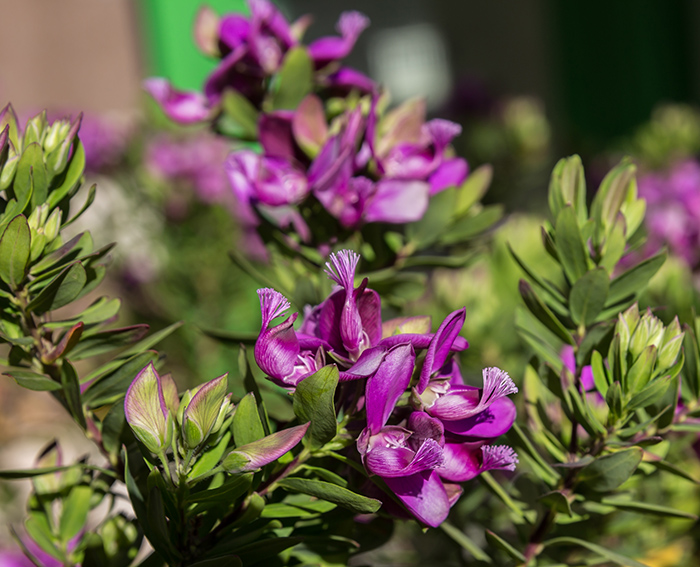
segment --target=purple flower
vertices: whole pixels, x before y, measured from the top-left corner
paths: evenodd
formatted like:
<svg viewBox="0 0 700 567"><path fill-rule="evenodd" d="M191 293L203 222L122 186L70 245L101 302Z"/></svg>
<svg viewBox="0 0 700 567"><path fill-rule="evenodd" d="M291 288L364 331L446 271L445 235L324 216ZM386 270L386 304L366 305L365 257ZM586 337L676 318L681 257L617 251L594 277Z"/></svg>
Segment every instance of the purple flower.
<svg viewBox="0 0 700 567"><path fill-rule="evenodd" d="M289 301L277 291L267 288L258 290L262 315L262 327L254 348L254 356L259 367L276 383L285 387L294 387L303 379L322 367L325 361L320 347L324 346L322 341L304 336L299 338L292 326L298 315L294 313L276 326L270 326L273 320L284 315L290 307Z"/></svg>
<svg viewBox="0 0 700 567"><path fill-rule="evenodd" d="M228 14L219 19L211 10L201 10L196 20L194 34L196 43L205 54L221 58L219 64L207 78L202 93L176 91L165 79L157 78L146 80L145 87L172 120L186 124L210 119L216 111L223 93L227 89L233 89L248 99L254 107L260 108L266 96L272 77L280 71L290 50L299 46L299 40L309 23L309 18L303 18L290 25L270 0L249 0L250 18L237 14ZM315 83L324 88L355 88L367 93L374 89L374 83L359 72L338 67L338 61L349 54L362 31L369 25L369 20L358 12L344 12L341 16L337 27L342 36L320 38L305 48L316 70Z"/></svg>
<svg viewBox="0 0 700 567"><path fill-rule="evenodd" d="M639 196L647 201L647 212L645 220L649 235L643 254L650 256L666 245L672 253L682 258L694 269L700 264L700 163L694 159L675 163L667 173L650 173L639 178L638 184Z"/></svg>

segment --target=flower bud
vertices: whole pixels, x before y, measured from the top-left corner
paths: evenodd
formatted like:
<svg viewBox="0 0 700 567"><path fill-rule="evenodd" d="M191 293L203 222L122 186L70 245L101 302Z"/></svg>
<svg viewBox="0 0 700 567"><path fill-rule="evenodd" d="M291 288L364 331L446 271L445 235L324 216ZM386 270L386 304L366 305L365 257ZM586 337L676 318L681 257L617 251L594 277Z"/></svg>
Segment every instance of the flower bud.
<svg viewBox="0 0 700 567"><path fill-rule="evenodd" d="M681 330L679 322L676 316L673 322L665 329L661 343L659 348L659 352L657 366L659 372L663 372L669 368L675 363L683 342L684 334Z"/></svg>
<svg viewBox="0 0 700 567"><path fill-rule="evenodd" d="M57 120L49 127L45 137L43 146L46 153L49 153L55 150L58 146L65 138L70 128L70 123L66 120Z"/></svg>
<svg viewBox="0 0 700 567"><path fill-rule="evenodd" d="M0 190L4 190L8 188L12 182L14 178L19 160L19 155L14 155L7 160L0 172ZM12 150L9 152L12 153Z"/></svg>
<svg viewBox="0 0 700 567"><path fill-rule="evenodd" d="M630 329L627 321L621 312L618 316L618 320L616 325L615 332L620 338L620 348L621 352L627 352L630 342Z"/></svg>
<svg viewBox="0 0 700 567"><path fill-rule="evenodd" d="M282 430L267 436L257 441L238 447L224 458L221 464L225 470L231 473L238 473L256 470L282 456L299 443L304 436L311 422Z"/></svg>
<svg viewBox="0 0 700 567"><path fill-rule="evenodd" d="M630 340L629 350L632 355L633 360L637 358L646 347L652 345L658 347L662 339L664 330L663 323L648 310L642 317L637 325Z"/></svg>
<svg viewBox="0 0 700 567"><path fill-rule="evenodd" d="M185 407L181 424L183 438L188 449L194 449L205 441L211 433L215 433L218 424L219 429L230 406L230 395L226 395L227 385L227 373L200 387Z"/></svg>
<svg viewBox="0 0 700 567"><path fill-rule="evenodd" d="M23 147L26 148L32 143L42 144L42 139L45 135L46 128L47 124L46 111L43 111L27 121L24 132L24 136Z"/></svg>
<svg viewBox="0 0 700 567"><path fill-rule="evenodd" d="M153 453L159 453L167 449L170 445L172 440L173 426L172 416L165 402L161 380L153 365L149 364L136 377L127 391L125 399L125 413L126 419L137 438Z"/></svg>
<svg viewBox="0 0 700 567"><path fill-rule="evenodd" d="M47 243L52 242L58 235L60 229L62 218L62 213L60 209L56 208L51 214L46 221L44 225L44 233L46 237Z"/></svg>

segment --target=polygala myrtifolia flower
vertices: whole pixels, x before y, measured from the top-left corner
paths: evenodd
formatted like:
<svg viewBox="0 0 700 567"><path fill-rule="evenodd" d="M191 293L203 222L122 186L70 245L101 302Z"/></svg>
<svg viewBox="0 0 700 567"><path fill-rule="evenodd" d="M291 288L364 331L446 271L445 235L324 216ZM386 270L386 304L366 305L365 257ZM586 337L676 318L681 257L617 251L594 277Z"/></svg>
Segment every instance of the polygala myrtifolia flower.
<svg viewBox="0 0 700 567"><path fill-rule="evenodd" d="M273 76L280 72L289 54L296 49L303 50L313 69L313 82L318 88L337 93L346 93L353 89L368 93L374 89L374 83L359 71L340 66L339 61L350 53L362 31L369 25L369 21L363 14L353 11L341 14L337 27L341 37L323 37L304 47L299 42L311 19L305 17L290 25L270 0L249 0L250 18L237 14L228 14L220 18L209 8L202 8L195 23L195 37L198 47L207 55L220 59L219 64L208 77L203 87L204 93L176 91L165 78L150 78L144 86L172 120L184 124L206 121L215 114L225 89L234 89L256 108L261 107Z"/></svg>
<svg viewBox="0 0 700 567"><path fill-rule="evenodd" d="M304 322L295 330L296 313L274 326L273 320L285 314L290 305L282 295L271 289L259 290L262 314L262 327L255 349L255 358L262 370L276 383L291 388L330 362L338 364L341 380L357 380L367 423L355 443L369 474L379 476L411 513L426 525L437 526L444 520L461 493L459 484L491 469L514 470L518 458L510 447L490 445L492 440L508 431L515 420L516 406L507 396L518 391L508 374L497 368L486 368L483 373L483 388L465 385L454 354L469 346L459 334L465 321L465 309L449 314L435 333L430 333L430 319L426 317L400 318L381 323L381 302L377 293L368 288L366 278L355 288L354 279L359 256L351 251L344 250L332 255L326 273L338 285L324 302L314 307L306 307ZM416 366L416 351L425 351L422 366ZM409 404L399 404L405 398Z"/></svg>
<svg viewBox="0 0 700 567"><path fill-rule="evenodd" d="M299 314L293 314L277 325L272 324L275 319L284 315L290 307L289 301L277 291L267 288L258 290L262 315L262 327L254 351L256 362L271 380L284 387L294 387L303 379L332 361L338 363L341 380L351 380L368 377L377 369L391 347L403 343L411 343L415 348L426 349L433 338L425 319L417 320L414 325L403 319L381 324L381 301L377 293L367 287L367 278L355 288L354 281L359 255L352 251L344 250L332 255L327 265L327 274L338 285L322 303L314 307L306 306L303 322L296 331L293 326ZM459 351L467 348L467 343L462 337L456 337L447 350Z"/></svg>
<svg viewBox="0 0 700 567"><path fill-rule="evenodd" d="M297 209L310 194L345 227L356 228L366 223L379 222L399 224L417 221L425 214L431 196L445 189L458 186L466 179L468 168L465 159L452 157L451 140L462 131L460 125L444 120L425 121L425 104L421 101L410 101L384 115L380 115L381 97L365 97L357 104L349 106L327 124L323 103L315 94L309 94L295 110L282 110L260 114L258 133L263 155L244 149L230 155L225 165L234 195L239 203L241 220L251 227L258 223L255 211L282 229L292 224L302 240L309 241L310 230Z"/></svg>
<svg viewBox="0 0 700 567"><path fill-rule="evenodd" d="M201 445L210 435L219 431L228 415L232 405L230 400L231 394L227 394L228 383L227 375L223 375L200 386L196 389L187 392L181 403L181 414L179 421L181 425L182 436L185 446L189 449L194 449Z"/></svg>

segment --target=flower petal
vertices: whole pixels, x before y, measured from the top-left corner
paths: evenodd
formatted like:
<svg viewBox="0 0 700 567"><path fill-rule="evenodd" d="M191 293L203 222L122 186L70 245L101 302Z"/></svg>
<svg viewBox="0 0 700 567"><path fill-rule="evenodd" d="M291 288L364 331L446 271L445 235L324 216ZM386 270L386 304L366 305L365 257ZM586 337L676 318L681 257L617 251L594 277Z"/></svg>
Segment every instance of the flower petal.
<svg viewBox="0 0 700 567"><path fill-rule="evenodd" d="M366 203L363 217L365 222L383 222L395 224L400 224L417 221L422 218L428 208L429 187L426 182L411 180L385 179L380 181L375 185L376 190Z"/></svg>
<svg viewBox="0 0 700 567"><path fill-rule="evenodd" d="M466 309L463 308L448 315L441 324L430 343L426 356L417 389L419 394L423 393L428 385L431 375L443 366L451 352L453 344L464 324L466 316Z"/></svg>
<svg viewBox="0 0 700 567"><path fill-rule="evenodd" d="M392 348L385 356L376 372L368 379L366 390L366 403L367 425L372 434L377 434L384 427L398 400L409 385L415 362L415 354L413 348L410 344L403 344Z"/></svg>
<svg viewBox="0 0 700 567"><path fill-rule="evenodd" d="M405 477L384 479L386 483L407 508L418 520L431 527L437 527L448 517L450 506L450 501L446 491L438 475L433 471L425 472Z"/></svg>
<svg viewBox="0 0 700 567"><path fill-rule="evenodd" d="M431 196L449 187L456 187L462 184L467 177L468 167L466 160L459 158L451 158L453 159L444 160L429 177L430 191Z"/></svg>
<svg viewBox="0 0 700 567"><path fill-rule="evenodd" d="M505 433L511 428L516 416L516 408L514 403L508 398L501 398L492 404L485 410L471 417L461 420L443 422L446 431L460 435L469 437L488 438L495 438Z"/></svg>
<svg viewBox="0 0 700 567"><path fill-rule="evenodd" d="M151 78L144 81L144 88L155 100L170 119L181 124L191 124L207 120L211 113L207 100L201 93L193 92L177 91L165 78Z"/></svg>
<svg viewBox="0 0 700 567"><path fill-rule="evenodd" d="M444 461L442 466L436 471L443 479L455 482L464 482L477 476L481 471L481 462L482 448L484 441L461 443L452 443L448 441L443 448Z"/></svg>

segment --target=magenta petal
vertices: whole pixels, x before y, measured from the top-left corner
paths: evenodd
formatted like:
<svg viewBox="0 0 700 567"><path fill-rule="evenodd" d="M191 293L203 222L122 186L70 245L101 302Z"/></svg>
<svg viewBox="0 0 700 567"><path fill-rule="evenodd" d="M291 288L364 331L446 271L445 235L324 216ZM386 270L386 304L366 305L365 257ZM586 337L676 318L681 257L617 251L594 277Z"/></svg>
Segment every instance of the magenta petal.
<svg viewBox="0 0 700 567"><path fill-rule="evenodd" d="M216 68L208 77L204 86L204 93L210 104L217 104L223 92L226 87L241 91L249 90L250 77L244 77L237 71L237 65L247 53L248 49L246 45L240 45L222 59Z"/></svg>
<svg viewBox="0 0 700 567"><path fill-rule="evenodd" d="M168 117L181 124L190 124L200 122L209 118L210 114L210 109L206 98L201 93L179 91L173 88L171 84L164 78L151 78L144 81L144 88L155 100L160 106Z"/></svg>
<svg viewBox="0 0 700 567"><path fill-rule="evenodd" d="M362 31L369 25L369 19L359 12L353 11L342 13L337 26L338 31L342 34L342 37L323 37L309 44L308 48L309 54L316 64L316 68L320 68L332 61L344 58L349 54Z"/></svg>
<svg viewBox="0 0 700 567"><path fill-rule="evenodd" d="M367 424L369 429L373 435L378 433L384 427L398 400L409 385L415 362L415 356L413 348L410 344L403 344L392 348L386 355L373 376L368 379L366 390L366 402Z"/></svg>
<svg viewBox="0 0 700 567"><path fill-rule="evenodd" d="M219 40L232 51L244 43L248 38L250 31L250 22L244 17L239 14L228 14L222 18L219 27Z"/></svg>
<svg viewBox="0 0 700 567"><path fill-rule="evenodd" d="M463 389L457 390L453 388L444 395L439 397L427 410L430 415L441 419L454 421L471 417L475 409L479 406L480 391L476 388Z"/></svg>
<svg viewBox="0 0 700 567"><path fill-rule="evenodd" d="M269 113L261 113L258 124L259 140L266 156L277 157L287 160L291 160L295 159L295 142L292 133L292 122L293 112L285 110L282 110Z"/></svg>
<svg viewBox="0 0 700 567"><path fill-rule="evenodd" d="M373 446L366 453L364 457L364 464L368 471L384 478L392 478L408 476L424 471L434 469L443 463L442 447L434 439L426 439L415 452L407 447L387 447L388 443L384 441L384 437L393 434L391 430L396 429L390 427L379 434L370 442Z"/></svg>
<svg viewBox="0 0 700 567"><path fill-rule="evenodd" d="M447 517L450 507L450 502L445 489L438 475L433 471L428 471L406 477L396 478L384 478L386 483L407 508L418 520L431 527L438 527Z"/></svg>
<svg viewBox="0 0 700 567"><path fill-rule="evenodd" d="M373 375L379 367L386 354L388 347L378 346L364 350L355 364L346 371L341 371L341 380L355 379L364 378Z"/></svg>
<svg viewBox="0 0 700 567"><path fill-rule="evenodd" d="M444 479L454 482L463 482L471 479L477 476L480 472L481 468L480 459L482 452L483 441L468 443L453 443L447 442L443 449L444 460L442 466L435 471Z"/></svg>
<svg viewBox="0 0 700 567"><path fill-rule="evenodd" d="M381 340L382 336L381 305L381 299L377 292L373 290L366 289L357 299L357 307L362 324L363 331L367 334L370 345L375 345Z"/></svg>
<svg viewBox="0 0 700 567"><path fill-rule="evenodd" d="M375 193L369 198L365 207L364 218L365 222L383 222L395 224L400 224L417 221L422 218L428 208L429 186L425 182L417 181L390 179L384 179L376 184Z"/></svg>
<svg viewBox="0 0 700 567"><path fill-rule="evenodd" d="M429 177L430 190L430 194L433 195L449 187L456 187L462 184L466 178L468 170L468 166L466 160L459 158L454 158L443 161L433 174Z"/></svg>
<svg viewBox="0 0 700 567"><path fill-rule="evenodd" d="M433 338L428 349L418 385L417 390L419 394L423 393L428 385L431 375L442 367L450 354L454 342L462 328L466 317L466 308L454 312L447 316L438 329Z"/></svg>
<svg viewBox="0 0 700 567"><path fill-rule="evenodd" d="M341 67L341 68L327 76L325 81L326 85L332 88L347 90L355 89L363 93L372 93L376 88L376 83L366 75L354 69L347 67Z"/></svg>
<svg viewBox="0 0 700 567"><path fill-rule="evenodd" d="M446 431L460 435L471 437L488 438L495 438L507 432L511 427L514 422L516 415L516 405L508 398L500 398L494 402L486 409L478 414L465 419L454 421L444 421L443 423Z"/></svg>

